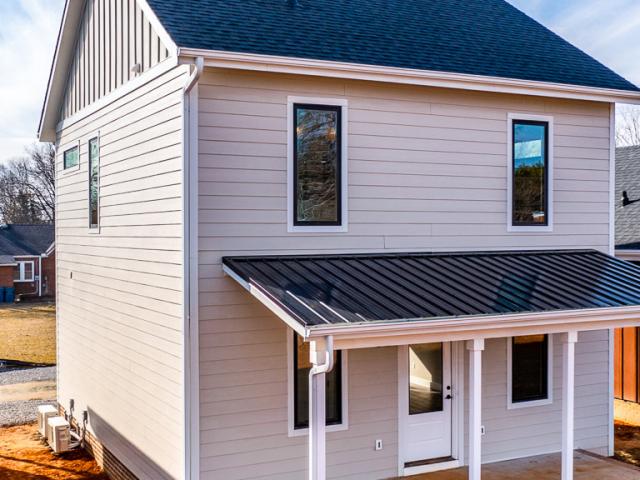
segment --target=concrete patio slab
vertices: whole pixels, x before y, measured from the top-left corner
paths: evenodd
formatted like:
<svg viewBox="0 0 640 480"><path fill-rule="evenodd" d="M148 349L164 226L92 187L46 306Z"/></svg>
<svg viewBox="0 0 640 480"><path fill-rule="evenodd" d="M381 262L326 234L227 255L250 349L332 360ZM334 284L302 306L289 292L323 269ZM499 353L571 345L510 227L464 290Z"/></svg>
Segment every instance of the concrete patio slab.
<svg viewBox="0 0 640 480"><path fill-rule="evenodd" d="M555 480L560 479L560 469L561 459L560 454L551 454L483 465L482 470L482 480L511 480L516 479ZM575 480L640 480L640 469L636 467L615 460L594 455L584 452L575 452ZM466 467L450 470L413 476L404 478L414 480L467 480L468 476Z"/></svg>

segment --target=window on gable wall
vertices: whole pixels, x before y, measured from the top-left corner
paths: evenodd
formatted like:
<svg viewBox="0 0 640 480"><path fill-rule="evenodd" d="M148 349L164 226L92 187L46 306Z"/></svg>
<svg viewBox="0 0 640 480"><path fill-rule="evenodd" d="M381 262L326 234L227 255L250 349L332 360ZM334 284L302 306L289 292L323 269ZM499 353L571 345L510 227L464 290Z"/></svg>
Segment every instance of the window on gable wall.
<svg viewBox="0 0 640 480"><path fill-rule="evenodd" d="M88 188L89 192L89 227L96 230L99 226L99 176L100 168L99 164L100 158L98 137L89 140L89 184Z"/></svg>

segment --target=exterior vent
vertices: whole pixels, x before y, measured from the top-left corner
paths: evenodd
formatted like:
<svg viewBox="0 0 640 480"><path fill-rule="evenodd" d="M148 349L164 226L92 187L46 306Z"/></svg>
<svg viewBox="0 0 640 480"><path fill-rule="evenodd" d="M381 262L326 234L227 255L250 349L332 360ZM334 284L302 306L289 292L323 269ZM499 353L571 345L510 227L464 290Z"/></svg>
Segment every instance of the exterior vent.
<svg viewBox="0 0 640 480"><path fill-rule="evenodd" d="M53 417L48 420L48 438L47 438L49 445L56 454L65 452L70 449L71 438L69 422L63 417Z"/></svg>
<svg viewBox="0 0 640 480"><path fill-rule="evenodd" d="M58 416L58 411L56 407L52 405L42 405L38 407L38 416L37 414L38 422L38 430L42 437L47 438L47 427L49 418Z"/></svg>

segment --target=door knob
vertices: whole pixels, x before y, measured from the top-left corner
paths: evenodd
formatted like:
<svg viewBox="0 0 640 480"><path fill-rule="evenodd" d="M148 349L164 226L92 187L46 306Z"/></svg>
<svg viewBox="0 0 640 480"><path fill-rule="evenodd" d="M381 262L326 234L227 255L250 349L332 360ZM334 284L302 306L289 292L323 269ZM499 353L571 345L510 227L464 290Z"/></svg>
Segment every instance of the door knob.
<svg viewBox="0 0 640 480"><path fill-rule="evenodd" d="M451 394L447 394L449 395L446 395L445 399L449 400L452 399L452 395Z"/></svg>

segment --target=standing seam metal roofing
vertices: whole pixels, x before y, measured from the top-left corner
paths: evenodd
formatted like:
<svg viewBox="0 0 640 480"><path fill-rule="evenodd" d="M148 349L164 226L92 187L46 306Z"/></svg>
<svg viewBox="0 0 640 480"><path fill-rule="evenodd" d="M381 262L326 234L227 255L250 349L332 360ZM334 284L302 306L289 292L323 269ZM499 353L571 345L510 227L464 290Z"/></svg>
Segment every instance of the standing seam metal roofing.
<svg viewBox="0 0 640 480"><path fill-rule="evenodd" d="M392 254L245 257L224 257L223 264L243 280L263 293L305 327L324 325L345 325L378 322L422 320L476 316L604 308L640 305L640 267L593 250L555 250L553 251L422 253Z"/></svg>
<svg viewBox="0 0 640 480"><path fill-rule="evenodd" d="M179 47L289 57L507 78L632 91L639 91L637 87L503 0L297 0L173 0L147 0L173 40Z"/></svg>

